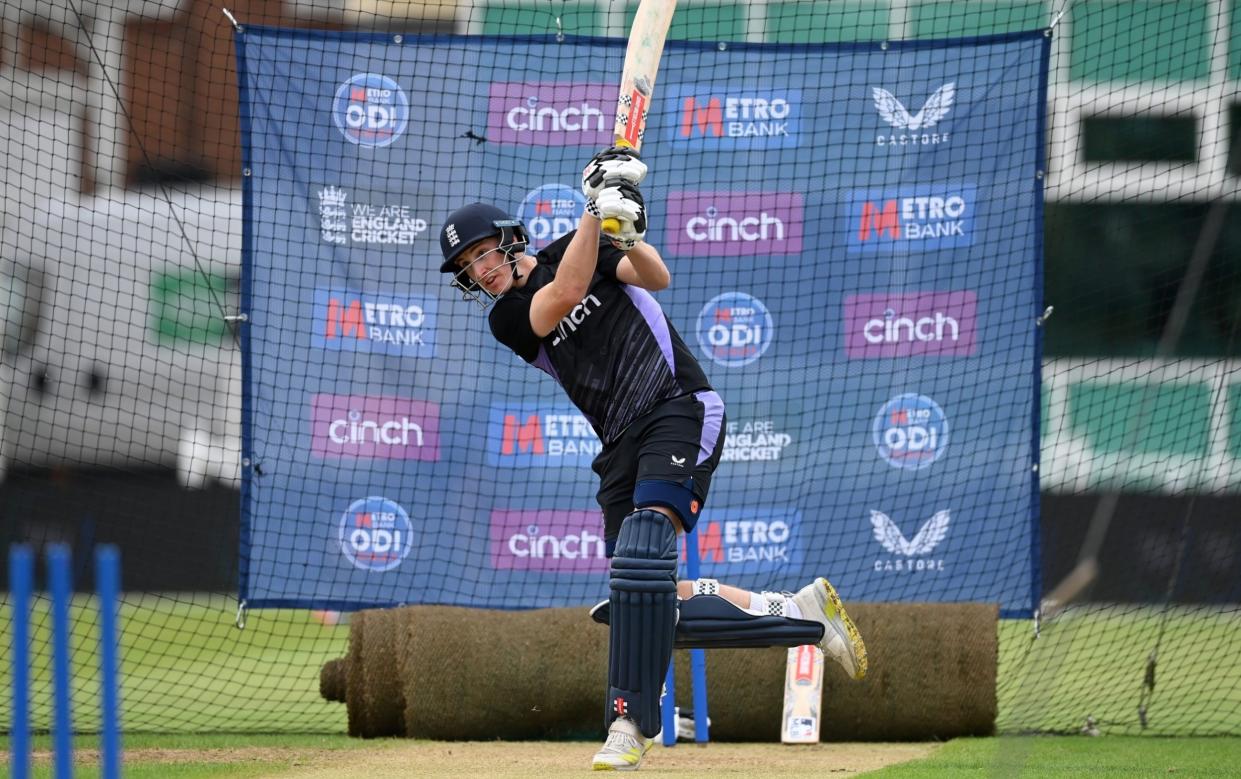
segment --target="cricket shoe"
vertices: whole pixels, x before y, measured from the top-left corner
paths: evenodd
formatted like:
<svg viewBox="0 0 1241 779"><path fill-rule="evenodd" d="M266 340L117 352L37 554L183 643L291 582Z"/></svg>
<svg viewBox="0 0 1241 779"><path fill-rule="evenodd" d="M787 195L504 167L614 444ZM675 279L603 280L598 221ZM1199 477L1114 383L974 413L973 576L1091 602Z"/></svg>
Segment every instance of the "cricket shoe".
<svg viewBox="0 0 1241 779"><path fill-rule="evenodd" d="M615 719L609 728L609 732L605 743L593 758L593 769L598 771L607 770L628 771L635 770L639 767L644 756L654 741L644 738L636 724L624 717Z"/></svg>
<svg viewBox="0 0 1241 779"><path fill-rule="evenodd" d="M824 624L824 634L819 644L822 650L837 661L853 679L861 680L866 675L868 664L866 648L858 630L846 613L842 603L834 588L825 578L820 577L799 591L790 599L798 606L803 619L818 621Z"/></svg>

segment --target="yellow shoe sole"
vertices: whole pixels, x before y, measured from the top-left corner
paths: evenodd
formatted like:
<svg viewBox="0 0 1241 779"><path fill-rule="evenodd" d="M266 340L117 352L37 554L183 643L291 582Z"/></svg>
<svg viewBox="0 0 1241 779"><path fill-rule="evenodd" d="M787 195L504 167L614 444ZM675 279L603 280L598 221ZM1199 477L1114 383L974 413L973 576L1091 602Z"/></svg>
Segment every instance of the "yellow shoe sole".
<svg viewBox="0 0 1241 779"><path fill-rule="evenodd" d="M868 669L868 660L866 648L858 630L846 612L842 602L834 588L826 578L819 577L824 586L828 600L828 618L834 618L838 615L845 628L852 646L856 662L853 678L858 681L864 678Z"/></svg>

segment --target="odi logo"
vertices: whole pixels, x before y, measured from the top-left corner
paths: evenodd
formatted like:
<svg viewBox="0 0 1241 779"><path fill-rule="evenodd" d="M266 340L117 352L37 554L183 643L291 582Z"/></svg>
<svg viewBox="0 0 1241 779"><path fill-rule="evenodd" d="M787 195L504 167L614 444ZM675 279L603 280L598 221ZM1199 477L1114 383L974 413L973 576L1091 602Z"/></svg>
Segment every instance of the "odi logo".
<svg viewBox="0 0 1241 779"><path fill-rule="evenodd" d="M700 348L715 363L725 367L740 367L750 364L763 355L772 342L774 327L771 314L761 300L745 293L733 291L718 295L706 304L698 316L696 331Z"/></svg>
<svg viewBox="0 0 1241 779"><path fill-rule="evenodd" d="M369 496L352 502L339 519L338 538L343 555L357 568L374 572L383 572L398 567L408 555L412 547L413 536L412 524L407 513L398 503L381 496Z"/></svg>
<svg viewBox="0 0 1241 779"><path fill-rule="evenodd" d="M577 227L586 205L585 195L576 188L557 183L543 184L527 194L519 207L517 217L522 220L529 235L531 251L537 252Z"/></svg>
<svg viewBox="0 0 1241 779"><path fill-rule="evenodd" d="M333 119L338 128L347 140L357 145L372 147L385 147L394 142L406 129L410 114L409 99L399 85L392 79L380 74L362 73L353 76L337 89L332 106Z"/></svg>
<svg viewBox="0 0 1241 779"><path fill-rule="evenodd" d="M846 201L847 246L850 254L899 251L912 252L973 245L976 202L976 186L968 184L954 185L924 185L881 190L854 190L849 192Z"/></svg>
<svg viewBox="0 0 1241 779"><path fill-rule="evenodd" d="M873 422L873 439L880 456L892 467L908 470L923 470L941 458L949 441L949 427L947 418L941 407L932 398L914 393L907 393L892 398L880 408Z"/></svg>

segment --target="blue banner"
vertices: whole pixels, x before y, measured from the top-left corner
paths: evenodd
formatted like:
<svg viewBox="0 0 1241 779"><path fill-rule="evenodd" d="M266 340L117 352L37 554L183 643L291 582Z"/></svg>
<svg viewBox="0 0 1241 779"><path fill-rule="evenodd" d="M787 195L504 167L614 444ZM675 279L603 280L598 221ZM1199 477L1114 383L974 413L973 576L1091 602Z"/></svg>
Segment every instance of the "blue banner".
<svg viewBox="0 0 1241 779"><path fill-rule="evenodd" d="M986 38L846 45L668 44L646 133L650 240L666 258L674 283L656 296L728 405L725 449L698 532L704 574L750 589L796 589L814 576L827 575L849 601L996 601L1006 616L1031 615L1039 597L1037 435L1045 89L1049 39L1040 32ZM601 445L555 383L494 342L483 311L451 291L439 271L438 227L451 210L473 199L491 201L524 220L536 250L575 226L584 207L577 176L593 152L609 143L625 40L396 36L248 28L238 36L245 168L245 420L241 596L249 605L354 608L410 603L522 608L587 604L607 596L601 520L590 463Z"/></svg>

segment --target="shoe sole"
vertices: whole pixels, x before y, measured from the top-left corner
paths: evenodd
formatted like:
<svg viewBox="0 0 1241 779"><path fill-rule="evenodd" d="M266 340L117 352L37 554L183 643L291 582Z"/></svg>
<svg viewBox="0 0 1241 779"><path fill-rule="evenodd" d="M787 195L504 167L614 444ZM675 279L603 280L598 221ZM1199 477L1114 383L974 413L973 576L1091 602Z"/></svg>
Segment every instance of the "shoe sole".
<svg viewBox="0 0 1241 779"><path fill-rule="evenodd" d="M868 669L868 661L866 648L858 630L846 612L842 602L834 588L827 579L821 577L817 580L823 584L828 603L845 627L855 660L855 670L853 677L856 681L864 678ZM830 609L824 608L825 613L830 620L833 616Z"/></svg>

